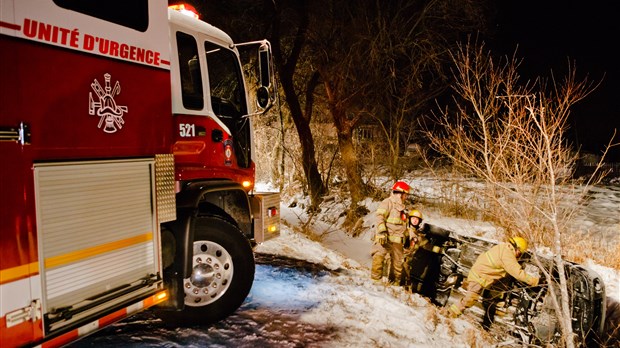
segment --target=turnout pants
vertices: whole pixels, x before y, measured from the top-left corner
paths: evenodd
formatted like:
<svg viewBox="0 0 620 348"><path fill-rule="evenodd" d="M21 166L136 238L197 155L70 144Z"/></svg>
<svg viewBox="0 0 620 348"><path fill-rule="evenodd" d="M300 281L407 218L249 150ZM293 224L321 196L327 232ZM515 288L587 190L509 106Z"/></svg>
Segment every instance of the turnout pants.
<svg viewBox="0 0 620 348"><path fill-rule="evenodd" d="M508 284L503 279L492 284L486 289L480 284L474 281L465 281L464 286L466 292L463 298L461 298L459 302L451 305L449 309L449 314L453 317L457 317L461 315L465 309L469 308L475 304L480 298L482 295L482 304L484 311L482 325L484 329L488 330L494 321L496 311L498 303L504 298L505 292L508 288Z"/></svg>
<svg viewBox="0 0 620 348"><path fill-rule="evenodd" d="M383 246L374 241L371 251L372 258L371 275L371 279L376 280L381 280L383 273L383 266L387 254L389 254L391 259L390 278L393 274L394 279L390 279L390 281L400 281L402 272L403 258L403 243L388 242L386 246Z"/></svg>

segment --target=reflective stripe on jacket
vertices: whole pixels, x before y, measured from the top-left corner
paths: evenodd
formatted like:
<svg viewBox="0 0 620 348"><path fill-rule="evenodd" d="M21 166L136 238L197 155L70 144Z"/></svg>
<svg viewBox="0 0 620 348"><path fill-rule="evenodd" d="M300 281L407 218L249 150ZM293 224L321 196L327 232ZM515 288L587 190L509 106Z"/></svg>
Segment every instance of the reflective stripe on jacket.
<svg viewBox="0 0 620 348"><path fill-rule="evenodd" d="M379 233L387 231L389 235L403 237L405 236L406 226L406 222L401 219L400 214L405 208L404 204L401 200L400 195L393 194L381 202L376 212L377 224L377 233Z"/></svg>
<svg viewBox="0 0 620 348"><path fill-rule="evenodd" d="M393 243L402 244L404 244L405 240L405 237L401 237L392 235L389 235L388 238L389 241Z"/></svg>
<svg viewBox="0 0 620 348"><path fill-rule="evenodd" d="M538 279L526 273L516 259L514 247L508 243L502 243L492 247L487 251L479 255L471 269L468 276L468 280L476 282L486 288L497 280L503 278L508 273L516 279L530 285L537 285Z"/></svg>

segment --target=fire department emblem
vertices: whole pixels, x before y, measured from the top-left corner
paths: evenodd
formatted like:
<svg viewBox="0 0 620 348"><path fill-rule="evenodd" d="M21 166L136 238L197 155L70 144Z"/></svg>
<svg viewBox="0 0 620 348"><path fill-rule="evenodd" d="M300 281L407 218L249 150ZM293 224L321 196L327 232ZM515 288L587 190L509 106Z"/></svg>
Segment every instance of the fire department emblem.
<svg viewBox="0 0 620 348"><path fill-rule="evenodd" d="M118 106L113 98L121 92L120 84L117 80L112 90L111 85L111 75L107 73L104 74L105 82L105 88L102 87L96 78L91 85L91 87L98 97L99 101L94 101L92 92L89 92L89 114L98 116L100 118L98 128L103 128L103 131L107 133L115 133L117 130L122 129L124 123L123 116L128 110L127 106Z"/></svg>
<svg viewBox="0 0 620 348"><path fill-rule="evenodd" d="M232 165L232 159L231 161L232 153L232 140L228 139L223 142L224 147L225 161L225 165L228 166Z"/></svg>

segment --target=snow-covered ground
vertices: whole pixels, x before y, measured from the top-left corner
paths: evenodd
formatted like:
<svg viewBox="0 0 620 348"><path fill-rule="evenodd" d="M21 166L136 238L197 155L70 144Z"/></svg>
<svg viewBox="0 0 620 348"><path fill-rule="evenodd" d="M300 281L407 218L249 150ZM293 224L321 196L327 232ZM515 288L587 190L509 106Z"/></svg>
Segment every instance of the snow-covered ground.
<svg viewBox="0 0 620 348"><path fill-rule="evenodd" d="M362 203L370 212L364 219L364 232L357 237L351 237L349 233L339 227L343 219L340 215L346 208L346 200L333 199L321 205L321 212L307 224L309 218L303 210L309 202L305 197L300 196L289 198L282 205L283 236L280 241L270 241L257 247L257 251L267 251L284 255L290 252L296 252L288 255L313 262L329 265L330 258L324 258L322 253L303 252L308 247L299 245L298 252L294 247L294 240L305 241L303 235L299 233L302 225L308 225L307 229L314 233L313 240L319 240L321 246L342 256L345 260L338 260L369 271L371 260L370 252L372 235L374 230L374 214L379 202L368 199ZM602 239L608 241L611 247L620 242L620 186L596 187L589 206L590 210L584 213L580 224L592 235L594 240ZM461 219L442 215L437 209L421 207L426 222L466 235L473 235L497 241L499 234L494 226L484 221ZM584 263L601 275L605 281L608 296L620 300L620 272L589 260ZM429 177L423 178L416 174L416 179L409 181L414 189L423 188L428 196L439 196L431 190L438 188ZM278 252L278 247L270 244L281 244L282 250ZM293 237L293 241L287 240Z"/></svg>
<svg viewBox="0 0 620 348"><path fill-rule="evenodd" d="M340 271L339 277L324 277L294 295L299 301L310 301L319 303L300 315L298 320L309 324L330 326L338 333L320 346L339 347L471 347L472 345L487 346L491 345L491 338L482 336L475 324L466 320L449 320L439 314L438 309L427 300L419 295L406 292L403 288L372 284L369 275L369 258L370 242L363 237L353 240L338 232L331 233L327 241L313 241L285 226L280 237L266 242L257 248L257 252L278 254L322 264L330 269ZM288 298L291 294L281 294L283 298Z"/></svg>
<svg viewBox="0 0 620 348"><path fill-rule="evenodd" d="M181 346L242 347L270 346L277 347L435 347L512 346L510 338L498 339L481 330L476 317L466 315L456 320L446 318L427 299L398 287L373 284L369 278L371 235L374 228L374 213L379 202L368 199L364 203L370 212L364 219L362 233L354 238L339 226L347 203L338 197L328 198L321 206L321 212L313 217L310 224L304 208L309 203L306 196L286 197L281 206L282 227L280 236L258 245L255 250L260 255L275 255L306 261L334 272L291 272L265 264L258 264L254 285L245 303L235 314L214 326L202 328L165 328L157 318L147 313L130 318L92 337L78 342L72 346L86 346L177 347ZM620 237L620 187L598 188L584 222L590 227L590 232L611 239ZM461 233L497 239L495 228L489 224L481 221L459 219L445 216L436 210L424 208L425 221ZM585 263L604 278L608 296L620 301L620 271L589 261ZM415 189L423 188L432 195L435 183L429 178L416 175L410 182Z"/></svg>
<svg viewBox="0 0 620 348"><path fill-rule="evenodd" d="M308 227L319 237L312 237L315 241L298 232L300 226L308 220L303 211L304 200L299 197L294 208L290 208L283 204L282 213L283 227L281 236L256 247L258 252L282 255L321 264L333 270L345 268L347 275L332 279L326 283L317 284L317 288L307 293L310 297L321 296L320 304L301 316L300 320L309 322L335 325L344 332L333 339L332 346L350 347L355 346L426 347L487 345L493 343L492 339L480 330L473 318L449 320L438 314L435 307L416 294L409 294L399 288L372 285L369 278L371 236L373 228L373 214L368 214L364 221L365 232L355 239L337 227L337 217L342 210L336 207L337 203L322 205L322 220L317 219ZM486 222L459 219L441 216L438 212L426 213L428 222L462 233L481 235L495 240L495 229ZM587 265L599 273L605 281L608 296L620 301L620 273L614 269L588 261ZM368 200L365 204L372 213L378 203ZM600 204L605 207L615 207L615 213L620 210L618 202L611 204ZM614 226L602 226L602 230L607 231ZM616 220L616 229L620 228Z"/></svg>
<svg viewBox="0 0 620 348"><path fill-rule="evenodd" d="M332 270L347 269L346 276L331 279L326 283L317 284L318 289L309 292L307 296L321 296L320 305L314 307L300 317L302 321L335 325L345 333L334 337L333 346L388 346L392 347L439 346L471 346L475 344L485 346L493 340L478 328L475 320L466 317L452 321L438 314L435 307L416 294L409 294L399 288L372 285L369 278L371 238L374 227L374 212L379 202L367 199L364 203L371 213L366 216L362 234L355 238L339 227L342 220L340 216L346 205L346 200L330 199L321 205L321 212L309 222L303 208L308 204L307 198L299 196L290 198L282 204L282 216L283 226L281 236L257 246L257 252L283 255L324 265ZM588 232L617 244L620 237L620 188L616 186L594 189L590 206L592 210L583 215L582 224L588 227ZM425 221L460 233L481 236L496 241L498 234L493 226L483 221L467 220L444 216L435 209L423 209ZM604 279L608 296L620 302L620 271L587 260L586 265L594 270ZM437 186L433 179L416 175L416 179L409 181L415 189L424 188L426 195L433 195L433 188ZM306 232L311 231L310 239L300 232L302 225L306 226Z"/></svg>

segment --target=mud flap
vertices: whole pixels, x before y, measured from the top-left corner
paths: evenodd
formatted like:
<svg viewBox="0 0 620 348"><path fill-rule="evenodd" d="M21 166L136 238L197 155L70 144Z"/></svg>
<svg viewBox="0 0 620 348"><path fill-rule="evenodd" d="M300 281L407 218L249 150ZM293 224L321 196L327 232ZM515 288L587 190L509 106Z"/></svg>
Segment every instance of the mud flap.
<svg viewBox="0 0 620 348"><path fill-rule="evenodd" d="M169 299L156 307L161 310L183 310L184 306L184 300L183 279L186 278L191 271L191 264L186 260L189 260L191 251L188 246L193 238L193 233L190 227L192 217L195 213L195 209L177 209L177 220L165 224L163 230L169 230L172 236L172 240L166 243L173 244L173 261L171 265L165 268L163 272L165 288L169 291Z"/></svg>

